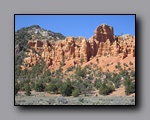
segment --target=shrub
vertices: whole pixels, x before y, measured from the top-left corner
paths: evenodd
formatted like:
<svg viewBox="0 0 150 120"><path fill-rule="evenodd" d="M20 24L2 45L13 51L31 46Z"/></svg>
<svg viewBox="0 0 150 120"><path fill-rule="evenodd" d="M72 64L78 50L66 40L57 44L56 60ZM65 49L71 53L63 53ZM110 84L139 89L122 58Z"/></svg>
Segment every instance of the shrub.
<svg viewBox="0 0 150 120"><path fill-rule="evenodd" d="M83 55L81 55L80 61L81 65L84 61Z"/></svg>
<svg viewBox="0 0 150 120"><path fill-rule="evenodd" d="M79 96L79 89L75 89L74 91L73 89L72 96L77 97Z"/></svg>
<svg viewBox="0 0 150 120"><path fill-rule="evenodd" d="M31 89L29 83L26 83L25 88L25 92L26 90L25 95L30 96L31 95L31 91L30 93Z"/></svg>
<svg viewBox="0 0 150 120"><path fill-rule="evenodd" d="M109 80L110 80L112 75L111 72L107 71L106 73L105 71L106 79Z"/></svg>
<svg viewBox="0 0 150 120"><path fill-rule="evenodd" d="M75 73L76 76L83 77L83 78L86 77L86 68L83 68L82 70L81 66L77 66Z"/></svg>
<svg viewBox="0 0 150 120"><path fill-rule="evenodd" d="M89 75L88 78L89 80L93 80L93 75Z"/></svg>
<svg viewBox="0 0 150 120"><path fill-rule="evenodd" d="M68 81L63 83L61 87L61 91L60 91L63 96L71 96L73 88L70 81L68 79Z"/></svg>
<svg viewBox="0 0 150 120"><path fill-rule="evenodd" d="M101 83L99 90L99 94L103 95L107 95L108 93L108 88L105 83Z"/></svg>
<svg viewBox="0 0 150 120"><path fill-rule="evenodd" d="M105 65L107 66L111 65L109 64Z"/></svg>
<svg viewBox="0 0 150 120"><path fill-rule="evenodd" d="M52 77L48 77L46 78L45 79L46 83L50 83L52 79L50 78Z"/></svg>
<svg viewBox="0 0 150 120"><path fill-rule="evenodd" d="M131 68L128 68L128 71L131 71Z"/></svg>
<svg viewBox="0 0 150 120"><path fill-rule="evenodd" d="M116 69L121 70L122 69L121 66L120 62L117 62L117 65L115 67Z"/></svg>
<svg viewBox="0 0 150 120"><path fill-rule="evenodd" d="M58 89L56 85L54 84L50 84L47 88L47 90L49 93L52 92L57 94L58 93Z"/></svg>
<svg viewBox="0 0 150 120"><path fill-rule="evenodd" d="M45 88L45 86L42 80L38 81L35 85L35 90L38 92L43 92Z"/></svg>
<svg viewBox="0 0 150 120"><path fill-rule="evenodd" d="M44 72L44 76L48 77L47 76L49 77L51 74L49 70L47 70Z"/></svg>
<svg viewBox="0 0 150 120"><path fill-rule="evenodd" d="M55 84L57 86L59 93L61 91L61 87L59 86L62 86L63 82L61 80L59 81Z"/></svg>
<svg viewBox="0 0 150 120"><path fill-rule="evenodd" d="M60 76L62 72L62 70L63 70L60 66L58 70L55 71L57 72L55 72L57 76Z"/></svg>
<svg viewBox="0 0 150 120"><path fill-rule="evenodd" d="M67 69L68 72L73 70L75 68L72 66L68 68Z"/></svg>
<svg viewBox="0 0 150 120"><path fill-rule="evenodd" d="M114 83L116 88L119 88L120 84L121 77L120 74L115 73L112 78L111 78L113 83Z"/></svg>
<svg viewBox="0 0 150 120"><path fill-rule="evenodd" d="M133 64L130 60L129 65L133 65Z"/></svg>
<svg viewBox="0 0 150 120"><path fill-rule="evenodd" d="M112 83L110 81L106 86L106 83L101 83L99 91L99 94L103 95L107 95L113 91L115 90L115 89Z"/></svg>
<svg viewBox="0 0 150 120"><path fill-rule="evenodd" d="M83 91L84 95L89 94L87 93L91 93L93 87L91 81L87 80L85 80L83 84L84 84L83 89L84 87Z"/></svg>
<svg viewBox="0 0 150 120"><path fill-rule="evenodd" d="M135 80L135 71L132 70L130 73L131 77L133 77Z"/></svg>
<svg viewBox="0 0 150 120"><path fill-rule="evenodd" d="M125 63L123 63L124 67L128 67L129 66Z"/></svg>
<svg viewBox="0 0 150 120"><path fill-rule="evenodd" d="M109 81L107 87L108 85L109 92L111 92L115 90L115 88L112 83L112 82Z"/></svg>
<svg viewBox="0 0 150 120"><path fill-rule="evenodd" d="M126 70L122 70L120 73L120 75L124 77L129 76L129 72Z"/></svg>
<svg viewBox="0 0 150 120"><path fill-rule="evenodd" d="M83 82L80 78L79 80L76 80L72 82L72 87L79 90L79 93L82 93L83 86Z"/></svg>
<svg viewBox="0 0 150 120"><path fill-rule="evenodd" d="M130 77L126 77L125 82L124 80L125 90L126 95L130 95L128 94L133 93L135 92L135 83L131 81Z"/></svg>
<svg viewBox="0 0 150 120"><path fill-rule="evenodd" d="M25 87L26 83L30 83L29 82L28 80L21 80L19 84L20 90L25 91Z"/></svg>
<svg viewBox="0 0 150 120"><path fill-rule="evenodd" d="M15 81L15 94L16 96L19 90L20 90L19 85L17 81Z"/></svg>
<svg viewBox="0 0 150 120"><path fill-rule="evenodd" d="M97 79L94 81L94 87L95 85L96 89L99 89L101 84L101 81Z"/></svg>
<svg viewBox="0 0 150 120"><path fill-rule="evenodd" d="M35 85L35 82L33 80L29 83L31 84L30 87L32 89L34 89Z"/></svg>

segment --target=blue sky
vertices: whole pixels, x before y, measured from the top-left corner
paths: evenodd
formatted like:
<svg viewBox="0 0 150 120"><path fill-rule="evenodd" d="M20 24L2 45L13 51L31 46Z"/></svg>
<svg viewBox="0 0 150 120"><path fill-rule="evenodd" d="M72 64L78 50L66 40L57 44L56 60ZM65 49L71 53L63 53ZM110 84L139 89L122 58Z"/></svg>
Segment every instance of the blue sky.
<svg viewBox="0 0 150 120"><path fill-rule="evenodd" d="M109 25L113 27L114 29L114 35L128 34L135 35L135 16L133 15L15 15L15 31L23 27L27 27L33 25L38 25L43 28L55 32L59 32L63 34L65 36L72 36L76 37L79 36L83 36L87 38L87 39L94 35L94 30L100 25L104 23Z"/></svg>

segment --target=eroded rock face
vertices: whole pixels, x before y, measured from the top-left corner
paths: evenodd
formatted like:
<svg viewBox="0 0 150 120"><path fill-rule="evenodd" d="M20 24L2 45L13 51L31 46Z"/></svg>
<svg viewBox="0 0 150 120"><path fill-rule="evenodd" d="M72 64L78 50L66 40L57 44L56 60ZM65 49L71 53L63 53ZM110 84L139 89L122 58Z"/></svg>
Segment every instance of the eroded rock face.
<svg viewBox="0 0 150 120"><path fill-rule="evenodd" d="M98 40L100 42L106 42L107 39L109 39L111 43L112 42L114 41L113 35L114 37L114 34L113 27L109 26L105 24L102 25L96 28L95 32L94 30L95 35L94 35L96 40Z"/></svg>
<svg viewBox="0 0 150 120"><path fill-rule="evenodd" d="M24 66L22 66L23 70L26 67L31 67L41 62L42 58L45 62L48 69L52 68L56 65L58 67L60 62L64 61L65 62L72 60L72 64L74 65L76 64L80 64L80 60L83 59L85 63L86 62L87 62L95 57L108 56L116 56L120 54L123 60L124 59L130 54L134 57L135 57L135 37L129 35L121 36L114 36L113 27L104 24L98 27L97 27L95 31L93 36L88 40L87 40L83 37L73 38L75 37L67 37L66 39L59 41L49 41L31 40L27 43L31 48L26 54L28 57L24 59Z"/></svg>

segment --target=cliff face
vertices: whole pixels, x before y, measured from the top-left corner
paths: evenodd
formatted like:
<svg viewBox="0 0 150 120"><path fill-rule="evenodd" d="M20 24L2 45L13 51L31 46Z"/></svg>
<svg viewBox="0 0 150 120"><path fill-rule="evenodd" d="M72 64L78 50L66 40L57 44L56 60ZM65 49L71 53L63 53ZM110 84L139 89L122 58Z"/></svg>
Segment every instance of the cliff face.
<svg viewBox="0 0 150 120"><path fill-rule="evenodd" d="M96 57L101 58L99 57L106 56L121 56L121 59L125 59L128 55L130 55L135 58L135 37L133 36L128 35L118 36L114 36L114 34L113 27L104 24L100 26L95 29L94 34L89 40L87 40L83 37L73 38L75 37L68 37L63 40L59 41L39 41L41 40L36 41L33 39L27 42L30 47L29 52L26 52L27 57L24 60L23 64L22 69L26 68L30 68L38 63L42 62L41 58L45 61L47 68L51 70L51 69L58 68L60 62L64 61L64 66L67 62L71 61L70 65L81 64L81 59L83 60L83 64L91 60Z"/></svg>

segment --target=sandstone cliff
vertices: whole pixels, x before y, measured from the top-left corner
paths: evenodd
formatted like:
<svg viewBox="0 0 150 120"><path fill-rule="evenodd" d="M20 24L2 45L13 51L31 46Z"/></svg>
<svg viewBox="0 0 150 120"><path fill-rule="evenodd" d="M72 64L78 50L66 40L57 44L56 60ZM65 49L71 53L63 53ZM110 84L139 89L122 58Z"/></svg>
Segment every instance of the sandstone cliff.
<svg viewBox="0 0 150 120"><path fill-rule="evenodd" d="M100 26L95 29L94 34L88 41L84 37L80 37L76 38L70 36L60 41L49 41L45 40L45 41L36 40L33 38L32 40L28 41L28 46L29 44L30 48L29 52L26 52L27 57L24 60L22 67L22 69L27 68L31 68L35 65L41 63L41 58L45 61L47 69L51 70L59 67L60 62L64 61L63 65L69 64L68 65L68 67L73 66L76 64L80 64L89 62L90 61L95 58L99 59L103 56L115 57L120 56L121 59L125 59L129 55L133 57L134 59L135 55L135 37L133 36L128 35L118 36L114 36L114 32L113 27L104 24Z"/></svg>

